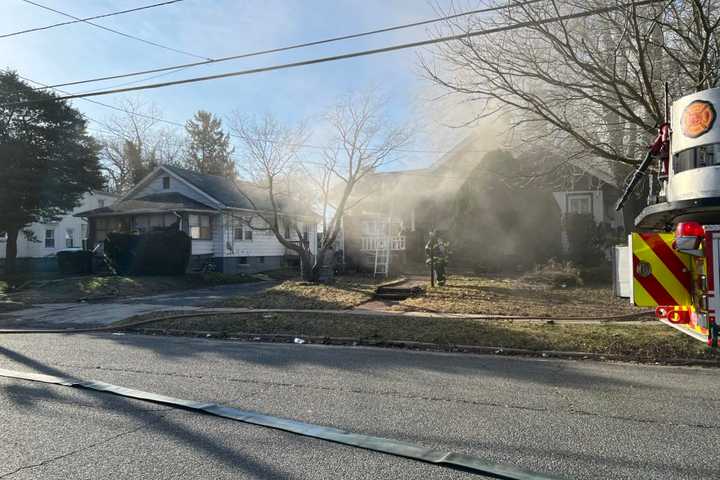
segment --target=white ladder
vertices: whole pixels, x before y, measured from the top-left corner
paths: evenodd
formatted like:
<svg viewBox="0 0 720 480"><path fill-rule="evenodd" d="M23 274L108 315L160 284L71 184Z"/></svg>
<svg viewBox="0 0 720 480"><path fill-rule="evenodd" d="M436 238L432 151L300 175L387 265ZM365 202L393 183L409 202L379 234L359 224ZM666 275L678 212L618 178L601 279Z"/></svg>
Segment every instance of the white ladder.
<svg viewBox="0 0 720 480"><path fill-rule="evenodd" d="M390 256L391 248L392 234L391 230L392 226L392 215L390 215L388 219L386 235L382 241L378 242L375 253L374 276L382 275L382 276L387 277L389 273Z"/></svg>
<svg viewBox="0 0 720 480"><path fill-rule="evenodd" d="M389 266L390 256L389 249L385 248L380 248L375 250L374 275L375 276L381 275L387 277L389 270Z"/></svg>

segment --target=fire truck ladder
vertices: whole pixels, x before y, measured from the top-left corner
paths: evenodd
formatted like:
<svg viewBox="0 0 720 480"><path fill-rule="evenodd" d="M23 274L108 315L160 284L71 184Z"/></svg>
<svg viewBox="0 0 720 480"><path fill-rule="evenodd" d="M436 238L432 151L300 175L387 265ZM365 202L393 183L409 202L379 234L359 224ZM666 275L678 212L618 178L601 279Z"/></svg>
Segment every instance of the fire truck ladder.
<svg viewBox="0 0 720 480"><path fill-rule="evenodd" d="M391 242L391 217L389 217L387 227L387 235L380 240L376 245L374 267L374 276L383 275L381 276L387 277L389 273Z"/></svg>

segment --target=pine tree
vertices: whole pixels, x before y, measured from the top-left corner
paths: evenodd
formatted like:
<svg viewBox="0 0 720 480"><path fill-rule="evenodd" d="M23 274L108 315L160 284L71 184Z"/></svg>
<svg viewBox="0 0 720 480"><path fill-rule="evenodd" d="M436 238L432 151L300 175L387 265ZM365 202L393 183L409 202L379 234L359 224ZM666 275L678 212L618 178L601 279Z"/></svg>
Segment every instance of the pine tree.
<svg viewBox="0 0 720 480"><path fill-rule="evenodd" d="M222 121L210 113L202 110L196 113L193 119L187 122L185 128L190 138L185 164L189 169L206 174L235 177L236 173L235 165L232 156L234 150L230 144L230 136L222 130Z"/></svg>
<svg viewBox="0 0 720 480"><path fill-rule="evenodd" d="M34 222L54 219L75 207L84 193L92 189L102 188L104 184L98 158L99 146L87 133L85 120L82 114L63 101L55 101L55 95L46 91L36 90L18 78L14 72L0 73L0 89L3 93L3 104L0 108L0 206L0 233L7 233L5 272L13 272L17 253L17 237L26 225Z"/></svg>

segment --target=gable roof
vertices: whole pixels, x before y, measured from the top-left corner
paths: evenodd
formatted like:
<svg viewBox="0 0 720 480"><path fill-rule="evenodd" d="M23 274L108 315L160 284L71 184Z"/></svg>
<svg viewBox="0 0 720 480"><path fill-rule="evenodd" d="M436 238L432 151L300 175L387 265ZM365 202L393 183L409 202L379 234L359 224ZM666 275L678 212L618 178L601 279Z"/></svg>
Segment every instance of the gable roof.
<svg viewBox="0 0 720 480"><path fill-rule="evenodd" d="M261 188L249 182L235 180L221 176L203 174L176 166L164 165L160 167L174 174L216 200L223 205L228 207L246 209L269 209L270 207L267 195Z"/></svg>

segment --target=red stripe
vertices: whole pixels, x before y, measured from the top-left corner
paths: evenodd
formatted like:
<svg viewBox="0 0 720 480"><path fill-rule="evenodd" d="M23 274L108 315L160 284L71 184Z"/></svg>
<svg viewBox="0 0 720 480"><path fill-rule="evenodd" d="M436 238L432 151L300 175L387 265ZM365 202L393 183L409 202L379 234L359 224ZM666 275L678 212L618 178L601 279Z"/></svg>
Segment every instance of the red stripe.
<svg viewBox="0 0 720 480"><path fill-rule="evenodd" d="M683 286L689 291L691 287L691 280L688 268L680 259L676 254L658 234L650 233L641 233L640 236Z"/></svg>
<svg viewBox="0 0 720 480"><path fill-rule="evenodd" d="M650 295L657 304L663 306L678 305L678 302L673 298L656 278L652 275L645 277L643 277L637 274L637 267L640 261L637 256L633 255L633 267L634 277Z"/></svg>

